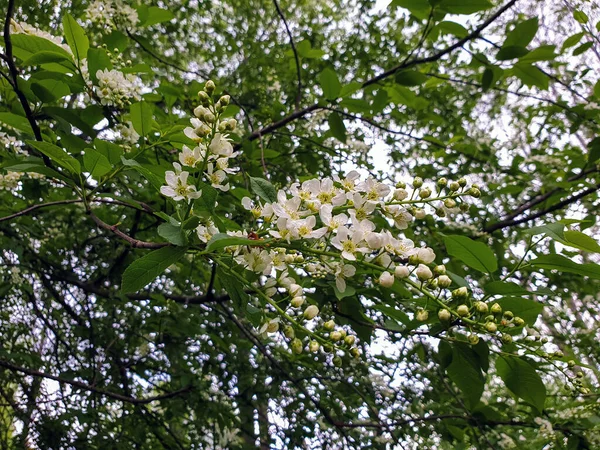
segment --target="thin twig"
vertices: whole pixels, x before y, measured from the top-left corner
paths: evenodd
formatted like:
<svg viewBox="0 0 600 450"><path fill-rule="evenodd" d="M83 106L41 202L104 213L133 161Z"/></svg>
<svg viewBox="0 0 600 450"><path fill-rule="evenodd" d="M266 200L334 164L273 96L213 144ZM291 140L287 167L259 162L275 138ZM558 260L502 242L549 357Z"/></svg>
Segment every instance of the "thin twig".
<svg viewBox="0 0 600 450"><path fill-rule="evenodd" d="M92 219L98 226L111 232L125 240L133 247L136 248L156 249L173 245L169 243L165 243L142 241L134 238L119 230L117 225L110 225L98 218L95 214L90 211L87 212Z"/></svg>
<svg viewBox="0 0 600 450"><path fill-rule="evenodd" d="M296 67L297 77L297 93L295 101L295 111L298 111L300 109L300 105L302 92L301 67L299 57L293 38L291 31L283 13L277 1L278 0L272 0L275 6L278 14L282 21L285 27L287 34L289 38L291 47L294 55Z"/></svg>

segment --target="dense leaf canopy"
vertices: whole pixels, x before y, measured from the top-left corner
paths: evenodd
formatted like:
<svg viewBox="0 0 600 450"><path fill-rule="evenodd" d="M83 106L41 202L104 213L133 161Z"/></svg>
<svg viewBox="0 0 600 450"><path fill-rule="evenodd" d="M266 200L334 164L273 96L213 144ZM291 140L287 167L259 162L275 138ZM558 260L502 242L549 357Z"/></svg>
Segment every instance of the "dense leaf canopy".
<svg viewBox="0 0 600 450"><path fill-rule="evenodd" d="M0 449L381 448L500 449L600 449L599 375L600 235L597 220L600 159L600 4L579 0L471 0L129 1L0 0L3 30L0 59Z"/></svg>

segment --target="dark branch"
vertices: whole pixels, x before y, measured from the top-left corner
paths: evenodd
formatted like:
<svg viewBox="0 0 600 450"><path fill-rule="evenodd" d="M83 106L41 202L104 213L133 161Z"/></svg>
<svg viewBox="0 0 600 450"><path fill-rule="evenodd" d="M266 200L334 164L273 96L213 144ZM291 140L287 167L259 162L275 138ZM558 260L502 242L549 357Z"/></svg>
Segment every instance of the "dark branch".
<svg viewBox="0 0 600 450"><path fill-rule="evenodd" d="M162 243L142 241L134 238L119 230L116 225L110 225L104 222L100 219L93 213L89 211L89 215L92 219L98 226L111 232L125 240L133 247L137 248L156 249L172 245L169 243Z"/></svg>
<svg viewBox="0 0 600 450"><path fill-rule="evenodd" d="M62 384L66 384L76 388L99 394L103 396L124 402L134 404L146 404L174 397L190 391L193 387L189 386L182 389L157 396L145 398L137 398L124 395L110 391L103 390L81 382L67 379L62 377L15 365L11 362L0 359L0 366L12 371L26 374L31 376L53 380Z"/></svg>
<svg viewBox="0 0 600 450"><path fill-rule="evenodd" d="M272 0L276 8L277 12L283 23L290 41L290 44L294 55L296 67L297 75L297 81L298 89L295 101L295 111L298 111L300 109L300 105L302 93L301 66L297 50L294 42L293 37L288 24L282 11L277 1L278 0Z"/></svg>

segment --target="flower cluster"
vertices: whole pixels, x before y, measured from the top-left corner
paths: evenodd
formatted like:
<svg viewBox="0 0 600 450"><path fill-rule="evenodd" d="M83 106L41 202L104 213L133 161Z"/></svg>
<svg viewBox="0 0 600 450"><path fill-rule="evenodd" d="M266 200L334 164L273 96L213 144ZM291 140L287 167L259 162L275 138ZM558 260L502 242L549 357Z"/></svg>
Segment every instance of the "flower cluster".
<svg viewBox="0 0 600 450"><path fill-rule="evenodd" d="M139 78L130 74L124 74L122 71L105 69L103 70L98 70L96 74L98 82L97 94L101 101L102 105L107 105L121 107L128 105L133 101L139 101L141 98L141 90Z"/></svg>
<svg viewBox="0 0 600 450"><path fill-rule="evenodd" d="M0 190L5 190L10 191L14 190L18 187L20 178L21 178L21 173L8 171L5 175L0 174Z"/></svg>
<svg viewBox="0 0 600 450"><path fill-rule="evenodd" d="M68 53L72 56L72 52L69 46L63 42L62 38L54 36L47 32L41 30L26 23L19 23L11 19L10 28L10 34L25 34L42 38L52 42L53 43L62 48Z"/></svg>
<svg viewBox="0 0 600 450"><path fill-rule="evenodd" d="M139 19L137 11L131 7L118 0L96 0L88 6L86 12L89 19L93 22L101 26L115 26L116 23L128 29L135 27Z"/></svg>
<svg viewBox="0 0 600 450"><path fill-rule="evenodd" d="M167 171L165 175L167 185L160 188L162 194L176 201L190 201L201 196L201 192L198 187L202 178L213 187L222 191L229 191L228 175L237 171L229 167L229 160L237 155L230 141L227 133L235 130L236 124L235 119L220 119L229 102L229 96L223 95L217 102L213 102L212 97L215 87L213 81L208 81L205 86L205 90L199 92L201 105L194 109L195 117L191 119L191 127L185 128L184 132L186 136L196 143L194 148L184 145L179 156L179 162L173 163L175 171ZM205 229L197 231L201 241L206 236L207 226L203 225ZM194 174L194 178L190 180L190 174Z"/></svg>

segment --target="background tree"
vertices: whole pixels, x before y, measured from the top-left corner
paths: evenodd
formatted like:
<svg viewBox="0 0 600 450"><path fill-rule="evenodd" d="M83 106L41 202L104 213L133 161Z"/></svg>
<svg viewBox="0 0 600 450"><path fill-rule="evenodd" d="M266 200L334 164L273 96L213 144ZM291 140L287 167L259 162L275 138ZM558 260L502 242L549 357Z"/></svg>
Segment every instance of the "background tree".
<svg viewBox="0 0 600 450"><path fill-rule="evenodd" d="M117 1L75 2L0 1L4 18L0 87L0 232L1 252L0 293L0 444L5 448L545 448L591 449L600 446L598 402L598 266L599 102L598 4L591 2L453 0L335 1L180 1L148 5ZM362 204L370 223L345 222L363 252L342 256L342 232L327 221L330 213L358 214ZM294 201L315 223L294 215ZM357 169L361 180L343 182Z"/></svg>

